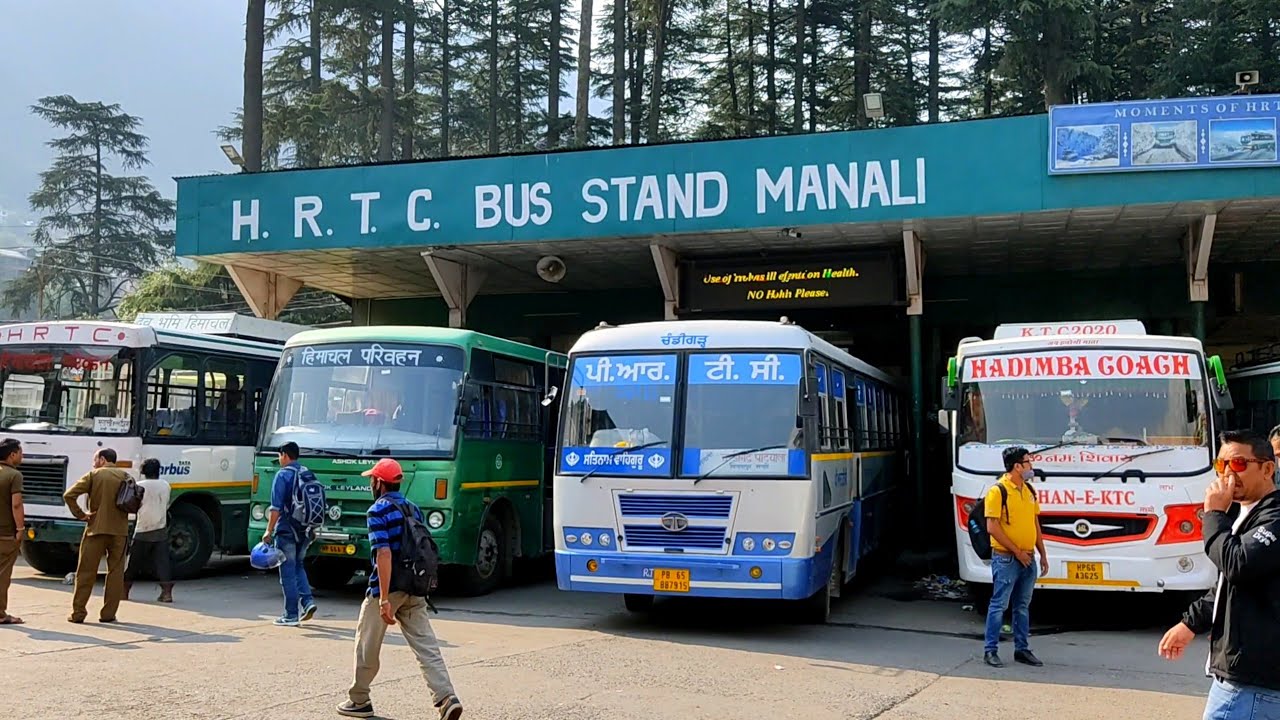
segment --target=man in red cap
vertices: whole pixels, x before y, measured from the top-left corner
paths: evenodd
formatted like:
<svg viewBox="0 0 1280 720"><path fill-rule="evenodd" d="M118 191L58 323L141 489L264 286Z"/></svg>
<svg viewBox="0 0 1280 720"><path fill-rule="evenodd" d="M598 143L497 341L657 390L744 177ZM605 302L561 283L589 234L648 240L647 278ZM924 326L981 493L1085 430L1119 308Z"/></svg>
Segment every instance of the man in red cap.
<svg viewBox="0 0 1280 720"><path fill-rule="evenodd" d="M390 589L393 562L399 559L408 513L419 523L424 522L421 509L401 496L400 489L403 473L398 461L384 457L362 475L371 478L371 488L375 501L366 514L373 565L365 600L361 607L357 627L355 657L355 680L349 691L349 699L336 709L341 715L352 717L371 717L374 713L370 697L370 687L379 669L380 652L387 627L399 622L402 634L416 656L433 697L433 703L442 720L458 720L462 715L463 707L454 690L436 638L428 618L426 598Z"/></svg>

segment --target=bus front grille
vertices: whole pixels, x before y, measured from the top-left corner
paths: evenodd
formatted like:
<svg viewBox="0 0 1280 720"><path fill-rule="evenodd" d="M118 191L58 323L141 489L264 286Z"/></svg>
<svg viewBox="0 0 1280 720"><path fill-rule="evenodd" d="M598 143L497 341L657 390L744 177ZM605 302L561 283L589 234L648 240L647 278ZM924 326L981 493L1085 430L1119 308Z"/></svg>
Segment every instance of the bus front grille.
<svg viewBox="0 0 1280 720"><path fill-rule="evenodd" d="M628 549L647 548L716 551L724 550L727 527L689 527L679 532L671 532L659 526L626 525L623 529L623 540Z"/></svg>
<svg viewBox="0 0 1280 720"><path fill-rule="evenodd" d="M724 495L708 495L648 494L626 494L618 496L619 509L623 517L660 517L669 513L678 513L689 518L729 519L731 513L733 500L732 496Z"/></svg>
<svg viewBox="0 0 1280 720"><path fill-rule="evenodd" d="M64 458L40 459L28 457L16 469L23 475L23 489L24 499L47 502L51 500L56 504L62 505L62 496L65 490L67 473L67 462Z"/></svg>

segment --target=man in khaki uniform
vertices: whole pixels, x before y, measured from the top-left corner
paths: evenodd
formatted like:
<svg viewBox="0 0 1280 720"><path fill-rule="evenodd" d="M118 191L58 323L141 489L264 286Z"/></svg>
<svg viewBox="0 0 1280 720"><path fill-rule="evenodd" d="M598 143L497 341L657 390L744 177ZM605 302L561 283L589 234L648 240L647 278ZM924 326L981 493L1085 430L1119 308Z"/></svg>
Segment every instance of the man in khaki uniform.
<svg viewBox="0 0 1280 720"><path fill-rule="evenodd" d="M22 463L22 451L20 443L16 439L8 438L0 442L0 625L14 625L23 623L23 619L7 614L7 602L12 572L17 559L25 521L22 496L23 486L21 473L15 468Z"/></svg>
<svg viewBox="0 0 1280 720"><path fill-rule="evenodd" d="M93 469L64 493L63 499L73 515L87 524L80 546L78 567L75 578L72 613L67 619L73 623L82 623L87 615L87 604L96 581L98 567L104 554L107 558L107 575L100 621L106 623L115 622L117 610L124 593L125 556L128 531L128 514L116 507L116 500L120 487L129 477L124 471L114 466L118 456L112 448L102 448L94 455ZM88 495L89 513L85 513L78 503L78 497Z"/></svg>

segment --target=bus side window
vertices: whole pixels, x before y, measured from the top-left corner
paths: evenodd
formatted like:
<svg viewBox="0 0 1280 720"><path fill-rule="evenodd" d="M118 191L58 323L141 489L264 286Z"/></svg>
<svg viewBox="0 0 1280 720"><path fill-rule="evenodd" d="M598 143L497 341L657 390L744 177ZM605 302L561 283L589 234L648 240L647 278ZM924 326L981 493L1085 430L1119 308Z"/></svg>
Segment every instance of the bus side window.
<svg viewBox="0 0 1280 720"><path fill-rule="evenodd" d="M846 378L843 372L833 368L832 373L833 382L831 395L834 405L835 447L840 450L850 449L847 419L846 396Z"/></svg>
<svg viewBox="0 0 1280 720"><path fill-rule="evenodd" d="M200 360L192 355L172 353L154 362L148 371L146 389L145 430L148 435L159 438L188 439L195 436L197 429L197 397L200 375Z"/></svg>
<svg viewBox="0 0 1280 720"><path fill-rule="evenodd" d="M818 436L821 449L831 449L832 445L831 424L831 410L829 404L829 397L827 381L827 365L818 362L815 367L816 383L819 403L820 407Z"/></svg>
<svg viewBox="0 0 1280 720"><path fill-rule="evenodd" d="M202 432L212 440L220 440L237 444L252 444L251 433L246 422L245 394L244 389L247 366L243 361L218 358L208 358L205 363L203 394L204 402L201 410Z"/></svg>

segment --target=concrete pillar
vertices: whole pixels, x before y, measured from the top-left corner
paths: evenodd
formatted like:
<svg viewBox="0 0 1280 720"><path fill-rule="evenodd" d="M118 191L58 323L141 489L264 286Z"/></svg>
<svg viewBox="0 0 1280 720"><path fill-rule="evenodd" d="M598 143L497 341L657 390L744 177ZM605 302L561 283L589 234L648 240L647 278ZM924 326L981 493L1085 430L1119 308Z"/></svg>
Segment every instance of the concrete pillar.
<svg viewBox="0 0 1280 720"><path fill-rule="evenodd" d="M256 316L266 319L275 320L302 286L302 281L255 269L227 264L225 268Z"/></svg>
<svg viewBox="0 0 1280 720"><path fill-rule="evenodd" d="M923 309L922 274L924 255L922 242L913 225L909 222L904 224L903 237L906 276L907 310L909 325L912 428L912 440L911 463L916 507L926 507L925 471L923 466L924 454L924 388L923 365L923 330L922 319Z"/></svg>
<svg viewBox="0 0 1280 720"><path fill-rule="evenodd" d="M677 320L677 309L679 305L679 256L674 250L658 243L652 243L650 247L664 296L664 320Z"/></svg>
<svg viewBox="0 0 1280 720"><path fill-rule="evenodd" d="M430 250L421 253L449 309L449 327L458 328L466 327L466 312L470 302L474 299L485 278L484 271L458 262L433 255Z"/></svg>
<svg viewBox="0 0 1280 720"><path fill-rule="evenodd" d="M1217 214L1208 214L1193 223L1188 229L1186 247L1186 254L1189 297L1191 304L1192 334L1203 343L1206 335L1206 314L1208 297L1208 269L1214 238Z"/></svg>

